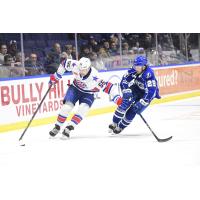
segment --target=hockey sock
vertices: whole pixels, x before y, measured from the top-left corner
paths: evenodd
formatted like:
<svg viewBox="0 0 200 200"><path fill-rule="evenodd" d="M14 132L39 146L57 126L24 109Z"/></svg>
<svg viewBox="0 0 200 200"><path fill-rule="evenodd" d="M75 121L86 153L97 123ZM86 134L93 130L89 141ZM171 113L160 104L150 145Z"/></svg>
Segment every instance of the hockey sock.
<svg viewBox="0 0 200 200"><path fill-rule="evenodd" d="M79 124L82 120L82 117L79 115L76 114L72 117L71 122L73 126L75 126Z"/></svg>
<svg viewBox="0 0 200 200"><path fill-rule="evenodd" d="M74 106L73 104L68 102L69 103L64 104L57 118L57 120L56 124L60 126L62 126L66 120L68 116L69 112L70 113Z"/></svg>
<svg viewBox="0 0 200 200"><path fill-rule="evenodd" d="M84 103L81 103L78 108L76 113L75 114L72 118L71 121L71 125L75 126L79 124L86 115L88 112L90 108L88 104Z"/></svg>
<svg viewBox="0 0 200 200"><path fill-rule="evenodd" d="M62 126L66 120L67 118L67 116L63 116L59 114L57 118L57 122L56 123L57 125Z"/></svg>
<svg viewBox="0 0 200 200"><path fill-rule="evenodd" d="M125 118L124 118L119 122L118 127L122 129L126 128L132 121L133 120L129 120Z"/></svg>
<svg viewBox="0 0 200 200"><path fill-rule="evenodd" d="M126 111L123 110L118 107L114 114L113 119L113 123L118 124L124 116L124 115Z"/></svg>

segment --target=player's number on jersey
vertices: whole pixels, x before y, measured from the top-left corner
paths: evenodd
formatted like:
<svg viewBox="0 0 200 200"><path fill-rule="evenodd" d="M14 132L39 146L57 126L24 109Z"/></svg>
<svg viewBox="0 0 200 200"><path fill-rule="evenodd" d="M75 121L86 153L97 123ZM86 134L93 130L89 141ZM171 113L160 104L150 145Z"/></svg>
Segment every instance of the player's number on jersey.
<svg viewBox="0 0 200 200"><path fill-rule="evenodd" d="M154 80L151 80L147 81L147 87L156 87L156 81Z"/></svg>
<svg viewBox="0 0 200 200"><path fill-rule="evenodd" d="M106 86L106 82L102 80L101 80L98 85L99 85L99 87L103 88L104 86L105 84Z"/></svg>

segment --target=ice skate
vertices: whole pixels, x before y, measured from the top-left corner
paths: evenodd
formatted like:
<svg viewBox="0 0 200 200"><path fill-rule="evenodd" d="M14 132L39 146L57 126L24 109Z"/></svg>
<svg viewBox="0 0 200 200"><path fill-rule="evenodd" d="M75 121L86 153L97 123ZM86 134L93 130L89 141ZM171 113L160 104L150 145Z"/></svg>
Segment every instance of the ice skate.
<svg viewBox="0 0 200 200"><path fill-rule="evenodd" d="M114 123L113 123L109 125L108 133L109 131L109 133L113 133L114 129L118 126Z"/></svg>
<svg viewBox="0 0 200 200"><path fill-rule="evenodd" d="M72 125L67 125L69 126L65 126L67 127L63 130L61 139L66 140L64 139L69 139L70 135L70 132L75 129L74 128Z"/></svg>
<svg viewBox="0 0 200 200"><path fill-rule="evenodd" d="M123 129L122 129L118 127L116 127L113 131L114 134L118 134L122 132Z"/></svg>
<svg viewBox="0 0 200 200"><path fill-rule="evenodd" d="M54 138L59 132L60 130L60 126L56 124L54 128L49 132L50 138Z"/></svg>

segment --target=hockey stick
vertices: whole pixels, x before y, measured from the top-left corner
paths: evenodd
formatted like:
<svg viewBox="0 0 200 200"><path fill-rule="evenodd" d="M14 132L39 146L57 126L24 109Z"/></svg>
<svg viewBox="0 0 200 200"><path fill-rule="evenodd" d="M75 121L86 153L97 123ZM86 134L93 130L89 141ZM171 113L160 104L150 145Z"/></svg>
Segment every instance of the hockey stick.
<svg viewBox="0 0 200 200"><path fill-rule="evenodd" d="M23 132L20 138L19 137L19 141L21 141L26 132L34 118L41 106L47 95L52 87L52 84L51 84L48 89L41 101L33 115L27 126ZM24 146L23 144L22 146Z"/></svg>
<svg viewBox="0 0 200 200"><path fill-rule="evenodd" d="M139 115L147 126L151 132L158 142L166 142L172 139L172 136L169 137L164 139L158 138L157 136L151 128L147 122L141 114L139 114Z"/></svg>

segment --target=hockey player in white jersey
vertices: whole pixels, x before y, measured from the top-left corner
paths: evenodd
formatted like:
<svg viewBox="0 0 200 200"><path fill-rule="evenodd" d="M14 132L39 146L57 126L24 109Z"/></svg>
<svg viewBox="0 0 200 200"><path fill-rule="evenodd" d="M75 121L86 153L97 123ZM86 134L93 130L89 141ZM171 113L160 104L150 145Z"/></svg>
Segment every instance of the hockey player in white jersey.
<svg viewBox="0 0 200 200"><path fill-rule="evenodd" d="M76 103L79 102L79 106L76 112L69 123L64 129L62 133L63 138L70 138L70 133L82 120L88 112L94 101L94 93L98 92L102 90L106 93L111 95L114 98L112 99L117 105L121 105L122 99L118 92L117 86L105 81L101 79L96 69L92 67L90 59L82 57L79 61L68 59L64 60L60 65L56 73L50 76L50 84L56 84L65 72L66 71L71 71L74 76L73 84L69 86L69 87L64 98L63 105L59 114L56 121L55 126L49 133L51 137L56 136L59 132L62 126L73 109Z"/></svg>

